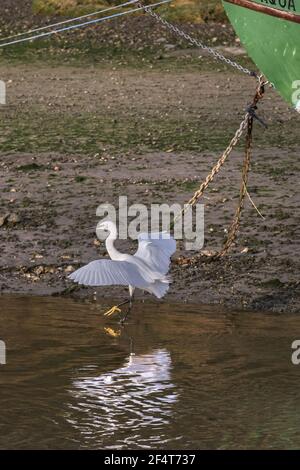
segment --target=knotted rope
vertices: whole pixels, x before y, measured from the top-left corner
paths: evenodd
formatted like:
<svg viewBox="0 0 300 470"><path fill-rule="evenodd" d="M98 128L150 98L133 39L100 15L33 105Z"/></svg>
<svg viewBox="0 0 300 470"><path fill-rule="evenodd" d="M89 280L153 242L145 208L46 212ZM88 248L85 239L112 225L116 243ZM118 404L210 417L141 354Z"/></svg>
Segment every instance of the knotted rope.
<svg viewBox="0 0 300 470"><path fill-rule="evenodd" d="M216 255L216 259L222 257L228 252L236 237L239 229L241 216L244 205L245 196L248 194L247 185L250 167L253 132L253 121L256 119L265 126L264 122L256 116L257 103L263 98L266 82L260 76L259 83L252 104L248 109L247 118L247 129L245 149L245 154L242 172L242 179L240 189L238 205L231 225L228 231L227 239L221 251Z"/></svg>

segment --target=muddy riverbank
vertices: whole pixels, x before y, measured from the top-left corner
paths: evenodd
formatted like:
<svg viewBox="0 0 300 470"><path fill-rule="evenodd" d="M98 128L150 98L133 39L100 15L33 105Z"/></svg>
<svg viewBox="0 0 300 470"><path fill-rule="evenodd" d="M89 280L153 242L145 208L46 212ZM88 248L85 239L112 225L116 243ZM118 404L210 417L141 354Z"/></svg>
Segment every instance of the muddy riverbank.
<svg viewBox="0 0 300 470"><path fill-rule="evenodd" d="M22 293L85 296L93 296L94 289L76 289L70 294L71 283L66 279L69 272L87 262L106 255L105 246L95 240L96 210L98 205L105 202L116 204L120 195L127 195L129 203L182 203L187 201L202 181L233 135L254 92L255 82L253 78L241 76L163 37L156 49L139 51L135 48L112 50L110 45L88 55L79 50L37 47L25 49L16 48L0 57L0 78L7 83L7 105L0 108L0 192L0 288L2 293ZM269 88L258 112L270 126L265 130L256 124L252 165L248 190L264 218L260 218L251 204L247 201L238 239L230 254L220 261L212 261L211 254L222 247L237 203L243 154L243 142L235 151L202 200L205 205L205 245L198 261L188 266L177 260L199 254L185 251L180 241L171 269L173 281L169 295L169 300L210 304L223 304L230 307L288 312L300 312L299 263L299 182L300 118ZM234 40L226 38L221 46L244 63L250 64L242 50L234 48ZM123 298L126 289L120 288L98 289L99 296ZM118 246L125 251L135 251L134 243L120 242Z"/></svg>

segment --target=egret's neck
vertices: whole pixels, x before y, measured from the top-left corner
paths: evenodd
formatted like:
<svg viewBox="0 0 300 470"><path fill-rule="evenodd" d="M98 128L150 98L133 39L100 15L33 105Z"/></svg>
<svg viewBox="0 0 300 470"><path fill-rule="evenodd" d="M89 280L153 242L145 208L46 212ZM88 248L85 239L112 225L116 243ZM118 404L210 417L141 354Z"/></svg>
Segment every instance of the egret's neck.
<svg viewBox="0 0 300 470"><path fill-rule="evenodd" d="M114 247L114 243L117 238L117 231L116 227L114 227L109 234L109 235L106 239L106 248L109 255L112 260L118 260L121 258L122 254Z"/></svg>

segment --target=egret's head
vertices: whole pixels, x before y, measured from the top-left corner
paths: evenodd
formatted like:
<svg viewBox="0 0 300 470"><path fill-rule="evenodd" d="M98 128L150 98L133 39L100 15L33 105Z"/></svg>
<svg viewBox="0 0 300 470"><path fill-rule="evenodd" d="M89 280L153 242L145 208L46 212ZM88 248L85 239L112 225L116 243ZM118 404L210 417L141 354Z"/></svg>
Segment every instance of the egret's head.
<svg viewBox="0 0 300 470"><path fill-rule="evenodd" d="M103 240L106 239L109 234L116 236L117 233L115 224L112 221L106 220L99 222L96 229L96 233L99 239Z"/></svg>

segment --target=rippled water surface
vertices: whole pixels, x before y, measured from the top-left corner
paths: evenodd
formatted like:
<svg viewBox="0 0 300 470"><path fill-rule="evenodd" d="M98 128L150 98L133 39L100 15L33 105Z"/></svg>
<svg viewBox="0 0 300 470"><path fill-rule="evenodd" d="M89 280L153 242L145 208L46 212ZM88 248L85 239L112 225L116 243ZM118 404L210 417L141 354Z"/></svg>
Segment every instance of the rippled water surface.
<svg viewBox="0 0 300 470"><path fill-rule="evenodd" d="M195 448L300 448L300 367L291 364L291 342L300 337L300 317L221 311L217 308L160 304L137 304L128 325L120 331L116 320L105 321L102 315L104 305L58 298L0 297L0 339L6 342L8 364L0 366L0 448L26 449L35 448L89 448L133 449L138 448L188 449Z"/></svg>

